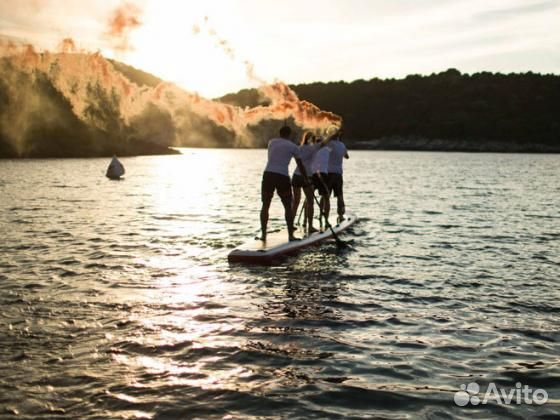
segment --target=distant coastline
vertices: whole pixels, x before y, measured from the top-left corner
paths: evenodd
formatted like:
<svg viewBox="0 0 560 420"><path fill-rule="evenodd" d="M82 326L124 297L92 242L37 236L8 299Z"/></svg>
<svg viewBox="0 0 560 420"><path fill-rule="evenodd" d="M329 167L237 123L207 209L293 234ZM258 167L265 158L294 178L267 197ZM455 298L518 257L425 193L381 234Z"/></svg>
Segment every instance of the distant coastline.
<svg viewBox="0 0 560 420"><path fill-rule="evenodd" d="M404 137L395 136L380 139L362 140L354 140L348 139L344 142L350 150L368 150L391 151L423 151L446 152L487 153L532 153L537 154L560 153L560 146L541 144L536 143L534 144L511 144L499 142L475 142L467 140L458 140L430 139L415 137ZM235 149L266 149L265 145L241 147L221 146L186 145L179 148L198 148L205 149L210 148Z"/></svg>
<svg viewBox="0 0 560 420"><path fill-rule="evenodd" d="M393 136L379 139L363 140L346 140L347 147L351 150L405 151L459 152L472 153L528 153L535 154L560 153L560 146L543 144L511 144L500 142L475 142L464 140L427 139L426 138ZM103 151L96 153L78 153L74 150L71 154L43 152L39 154L32 153L22 156L18 156L13 153L0 153L0 159L37 159L66 158L108 158L115 154L120 157L125 157L159 155L175 155L183 153L173 147L154 146L150 145L148 147L113 151ZM180 146L179 148L226 149L265 149L263 145L243 147L234 147L227 145L222 146L218 145L207 146L198 144Z"/></svg>
<svg viewBox="0 0 560 420"><path fill-rule="evenodd" d="M412 75L402 79L378 79L290 85L299 98L342 117L346 141L350 149L377 150L406 150L456 152L553 153L560 153L560 76L530 73L520 74L496 74L485 72L469 75L451 69L427 76ZM120 114L115 92L106 92L98 85L88 84L84 117L77 117L68 99L54 86L50 75L39 73L33 76L20 71L7 59L1 59L0 65L6 72L6 80L0 80L0 158L71 158L178 154L172 147L234 148L265 148L268 139L276 133L283 121L271 119L249 126L250 140L241 140L232 132L204 115L188 114L189 125L181 130L181 138L177 140L178 127L173 124L173 115L151 106L130 122ZM214 100L242 108L270 105L270 101L255 89L245 89ZM162 82L153 75L112 60L114 71L137 86L152 88ZM296 132L303 131L303 127L296 127ZM294 119L287 122L295 126Z"/></svg>
<svg viewBox="0 0 560 420"><path fill-rule="evenodd" d="M521 153L560 153L560 76L551 74L521 73L506 74L483 72L472 74L464 74L453 68L440 73L428 75L411 75L401 79L380 79L311 83L290 86L301 99L309 101L342 117L348 145L355 149L382 150L412 150ZM224 102L240 106L266 105L256 89L246 89L220 98Z"/></svg>
<svg viewBox="0 0 560 420"><path fill-rule="evenodd" d="M560 153L560 144L526 143L512 143L493 141L477 141L462 139L432 139L417 137L409 137L391 136L378 139L355 141L350 140L346 141L348 148L355 150L384 150L407 151L439 151L443 152L504 153Z"/></svg>

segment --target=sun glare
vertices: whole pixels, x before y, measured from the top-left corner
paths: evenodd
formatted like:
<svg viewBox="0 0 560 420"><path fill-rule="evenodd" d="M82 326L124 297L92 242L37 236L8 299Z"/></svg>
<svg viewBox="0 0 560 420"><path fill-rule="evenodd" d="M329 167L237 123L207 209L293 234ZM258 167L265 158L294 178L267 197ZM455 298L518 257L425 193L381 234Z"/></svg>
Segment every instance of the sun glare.
<svg viewBox="0 0 560 420"><path fill-rule="evenodd" d="M218 35L210 36L208 32L213 30L211 21L205 27L205 19L208 15L208 8L192 2L175 2L171 4L165 3L163 5L150 3L143 16L143 25L130 36L134 49L123 58L133 66L152 73L165 80L172 82L189 91L193 91L210 98L222 95L250 83L245 74L245 67L242 60L227 54L219 44ZM227 29L227 23L215 23L221 29Z"/></svg>

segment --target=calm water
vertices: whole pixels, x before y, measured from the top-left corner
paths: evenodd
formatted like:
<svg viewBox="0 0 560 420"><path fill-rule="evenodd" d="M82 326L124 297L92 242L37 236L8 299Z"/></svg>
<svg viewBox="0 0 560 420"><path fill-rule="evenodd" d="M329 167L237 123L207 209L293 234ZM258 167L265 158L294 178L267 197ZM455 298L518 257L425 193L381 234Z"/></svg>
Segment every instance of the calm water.
<svg viewBox="0 0 560 420"><path fill-rule="evenodd" d="M345 171L347 206L362 219L345 237L352 249L340 251L330 242L270 267L228 265L227 252L258 231L259 187L266 151L186 150L182 156L122 158L128 174L120 183L103 178L109 159L0 161L0 418L173 418L248 419L374 418L387 419L553 419L560 414L560 156L381 152L352 152ZM503 405L491 399L486 405L456 406L454 394L471 381L480 384L480 398L491 383L508 390L518 383L546 390L549 402L543 405ZM275 198L272 225L281 226L281 204Z"/></svg>

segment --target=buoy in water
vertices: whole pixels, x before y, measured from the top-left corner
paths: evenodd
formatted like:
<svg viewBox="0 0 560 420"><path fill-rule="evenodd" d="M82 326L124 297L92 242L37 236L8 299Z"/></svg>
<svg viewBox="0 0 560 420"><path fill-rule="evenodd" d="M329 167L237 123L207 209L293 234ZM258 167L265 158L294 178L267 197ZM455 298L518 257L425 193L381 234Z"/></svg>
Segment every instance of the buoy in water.
<svg viewBox="0 0 560 420"><path fill-rule="evenodd" d="M114 155L108 167L106 172L106 176L110 179L115 180L119 180L124 175L125 171L124 167L120 161L119 161L115 155Z"/></svg>

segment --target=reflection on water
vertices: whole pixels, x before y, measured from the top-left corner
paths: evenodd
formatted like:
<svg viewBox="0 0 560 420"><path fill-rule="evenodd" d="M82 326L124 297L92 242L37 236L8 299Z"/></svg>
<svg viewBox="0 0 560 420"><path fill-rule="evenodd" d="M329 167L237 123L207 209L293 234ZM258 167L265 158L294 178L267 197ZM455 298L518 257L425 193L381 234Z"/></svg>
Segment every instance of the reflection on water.
<svg viewBox="0 0 560 420"><path fill-rule="evenodd" d="M105 159L0 161L0 234L0 370L0 418L332 418L554 418L560 409L558 291L559 265L558 231L560 195L557 156L374 152L352 152L345 177L347 204L361 219L346 236L352 247L339 251L333 243L325 243L268 268L226 263L228 251L258 231L260 180L266 152L262 150L185 150L182 156L122 158L127 170L126 180L114 183L104 178ZM517 382L548 391L549 403L542 405L456 407L452 399L459 386L476 380L484 390L490 382L509 389ZM271 209L272 227L283 225L282 205L276 199Z"/></svg>

